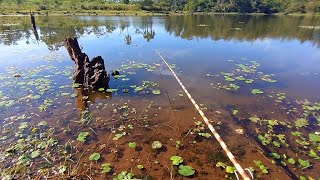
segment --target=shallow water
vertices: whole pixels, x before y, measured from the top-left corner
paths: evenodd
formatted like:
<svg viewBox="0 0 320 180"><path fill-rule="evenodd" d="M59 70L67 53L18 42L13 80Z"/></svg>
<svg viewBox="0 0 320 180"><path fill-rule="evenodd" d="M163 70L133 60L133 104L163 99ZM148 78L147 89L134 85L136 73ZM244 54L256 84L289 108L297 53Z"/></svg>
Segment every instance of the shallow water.
<svg viewBox="0 0 320 180"><path fill-rule="evenodd" d="M136 178L157 179L182 179L186 178L201 179L235 179L235 174L226 172L233 167L214 138L206 127L199 115L155 50L159 51L175 71L240 163L245 168L252 167L256 179L292 179L304 177L319 179L320 139L319 133L320 117L320 97L319 93L320 71L320 29L305 26L320 27L320 17L256 16L202 16L149 17L102 17L98 16L70 17L36 17L37 27L36 33L32 28L29 17L0 17L0 84L1 176L21 179L43 177L56 178L111 179L124 171L132 172ZM91 58L98 56L103 56L108 73L118 69L123 77L118 79L112 78L109 84L116 92L91 92L87 98L81 89L73 88L72 73L75 67L63 45L66 37L77 37L82 50ZM179 167L172 164L170 158L173 154L183 158L182 165L189 165L195 170L193 175L186 177L179 173ZM111 171L107 173L101 173L103 163L110 163ZM84 142L78 141L78 135L82 132L89 132ZM153 141L160 141L163 146L159 149L152 149ZM100 157L98 161L90 160L89 156L94 153L99 153ZM133 149L128 146L128 142L136 142L137 146ZM160 94L152 94L152 90L160 90ZM136 165L144 165L141 170ZM217 167L222 164L229 167ZM22 77L14 77L17 73Z"/></svg>

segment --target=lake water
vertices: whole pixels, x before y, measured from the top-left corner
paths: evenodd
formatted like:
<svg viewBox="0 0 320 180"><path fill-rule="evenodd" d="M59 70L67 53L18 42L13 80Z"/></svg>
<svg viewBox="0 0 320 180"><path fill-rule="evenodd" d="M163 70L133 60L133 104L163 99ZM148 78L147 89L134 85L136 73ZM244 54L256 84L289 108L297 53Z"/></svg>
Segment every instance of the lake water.
<svg viewBox="0 0 320 180"><path fill-rule="evenodd" d="M0 176L10 179L46 178L103 179L121 178L121 174L141 179L236 179L233 166L172 74L156 52L156 49L171 66L227 145L243 168L250 168L256 179L320 179L320 93L320 17L282 16L199 15L194 16L127 17L78 16L72 17L36 17L37 30L33 30L29 17L0 17L0 141ZM90 57L103 56L108 74L117 69L120 73L120 78L111 78L109 85L111 89L91 92L87 97L82 89L74 86L72 76L75 66L64 46L64 40L68 37L77 37L82 50ZM171 156L181 156L180 161L172 163ZM157 141L161 142L161 146L155 147Z"/></svg>

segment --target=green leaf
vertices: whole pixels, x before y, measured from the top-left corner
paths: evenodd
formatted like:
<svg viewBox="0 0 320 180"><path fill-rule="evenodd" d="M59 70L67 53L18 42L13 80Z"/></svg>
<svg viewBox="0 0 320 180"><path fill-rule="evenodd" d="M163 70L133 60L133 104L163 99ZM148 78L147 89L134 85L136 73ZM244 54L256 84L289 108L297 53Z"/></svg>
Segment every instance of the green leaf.
<svg viewBox="0 0 320 180"><path fill-rule="evenodd" d="M102 171L100 172L105 174L110 172L111 170L110 164L111 165L110 163L105 163L103 164L102 165Z"/></svg>
<svg viewBox="0 0 320 180"><path fill-rule="evenodd" d="M279 154L275 153L271 153L270 155L273 159L277 159L277 160L281 158Z"/></svg>
<svg viewBox="0 0 320 180"><path fill-rule="evenodd" d="M178 171L180 175L186 176L190 176L194 175L195 171L192 167L187 165L188 166L181 165L180 164L179 169Z"/></svg>
<svg viewBox="0 0 320 180"><path fill-rule="evenodd" d="M128 146L131 148L135 148L137 144L135 143L137 142L129 142Z"/></svg>
<svg viewBox="0 0 320 180"><path fill-rule="evenodd" d="M236 115L239 111L237 110L233 110L232 113L232 115Z"/></svg>
<svg viewBox="0 0 320 180"><path fill-rule="evenodd" d="M32 159L39 157L41 153L41 151L40 150L36 150L31 153L31 158L34 158Z"/></svg>
<svg viewBox="0 0 320 180"><path fill-rule="evenodd" d="M295 122L295 126L298 128L305 127L309 125L309 122L305 119L299 118L301 119L297 119Z"/></svg>
<svg viewBox="0 0 320 180"><path fill-rule="evenodd" d="M77 140L81 142L85 142L86 139L89 134L89 132L81 132L78 136Z"/></svg>
<svg viewBox="0 0 320 180"><path fill-rule="evenodd" d="M105 90L104 88L100 88L97 90L101 92Z"/></svg>
<svg viewBox="0 0 320 180"><path fill-rule="evenodd" d="M142 168L143 170L144 166L139 164L138 166L137 164L137 168L141 170Z"/></svg>
<svg viewBox="0 0 320 180"><path fill-rule="evenodd" d="M264 92L258 89L252 89L251 93L255 95L258 94L263 94Z"/></svg>
<svg viewBox="0 0 320 180"><path fill-rule="evenodd" d="M89 160L94 161L98 161L99 160L101 155L99 154L101 153L94 153L90 155Z"/></svg>
<svg viewBox="0 0 320 180"><path fill-rule="evenodd" d="M156 95L162 94L161 93L161 91L159 90L153 90L152 93Z"/></svg>
<svg viewBox="0 0 320 180"><path fill-rule="evenodd" d="M244 81L248 84L251 84L255 81L252 79L247 79Z"/></svg>
<svg viewBox="0 0 320 180"><path fill-rule="evenodd" d="M273 141L273 145L277 147L280 147L281 145L279 142L275 141Z"/></svg>
<svg viewBox="0 0 320 180"><path fill-rule="evenodd" d="M299 164L304 168L301 169L305 169L311 166L312 166L308 160L306 160L298 159Z"/></svg>
<svg viewBox="0 0 320 180"><path fill-rule="evenodd" d="M152 149L158 149L162 148L162 144L158 141L154 141L152 144Z"/></svg>
<svg viewBox="0 0 320 180"><path fill-rule="evenodd" d="M216 165L216 167L220 167L225 168L228 166L226 164L222 162L218 162Z"/></svg>
<svg viewBox="0 0 320 180"><path fill-rule="evenodd" d="M236 167L228 166L226 168L226 172L230 174L233 174L236 169L234 168Z"/></svg>
<svg viewBox="0 0 320 180"><path fill-rule="evenodd" d="M296 162L293 158L289 158L288 161L290 164L295 164Z"/></svg>
<svg viewBox="0 0 320 180"><path fill-rule="evenodd" d="M109 93L118 91L118 89L107 89L106 92L110 92Z"/></svg>
<svg viewBox="0 0 320 180"><path fill-rule="evenodd" d="M313 142L318 143L316 142L320 142L320 136L315 134L309 134L309 139Z"/></svg>
<svg viewBox="0 0 320 180"><path fill-rule="evenodd" d="M171 160L173 165L178 165L183 162L183 158L179 156L171 156L170 159Z"/></svg>

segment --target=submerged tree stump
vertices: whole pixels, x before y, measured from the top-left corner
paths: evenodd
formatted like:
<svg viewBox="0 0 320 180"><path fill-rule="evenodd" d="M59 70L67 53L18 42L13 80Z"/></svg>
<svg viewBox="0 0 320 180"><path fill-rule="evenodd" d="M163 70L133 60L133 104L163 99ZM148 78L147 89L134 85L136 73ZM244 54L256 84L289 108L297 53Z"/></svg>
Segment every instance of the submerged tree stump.
<svg viewBox="0 0 320 180"><path fill-rule="evenodd" d="M78 43L77 38L71 39L73 38L67 38L65 41L65 46L71 58L75 63L78 66L73 74L73 78L74 82L80 84L84 86L84 88L98 90L96 89L103 88L108 89L109 85L108 85L110 78L105 69L104 61L101 56L95 57L90 61L88 56L85 53L81 52L81 50Z"/></svg>

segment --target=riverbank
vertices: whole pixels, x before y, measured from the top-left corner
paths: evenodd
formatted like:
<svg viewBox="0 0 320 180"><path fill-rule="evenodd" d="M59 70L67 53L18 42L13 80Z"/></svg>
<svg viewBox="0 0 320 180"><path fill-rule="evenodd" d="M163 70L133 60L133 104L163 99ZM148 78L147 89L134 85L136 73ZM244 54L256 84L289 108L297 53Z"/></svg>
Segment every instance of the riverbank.
<svg viewBox="0 0 320 180"><path fill-rule="evenodd" d="M163 16L174 15L243 15L264 16L268 16L273 15L277 16L281 15L296 16L320 16L320 13L315 14L309 13L293 13L289 14L281 13L270 14L258 13L242 13L232 12L228 13L206 12L199 12L193 13L181 11L180 12L164 11L160 12L156 12L141 10L129 10L125 11L107 10L109 11L103 10L83 10L67 11L47 10L43 10L41 11L32 11L34 14L42 16L50 15L51 16L98 16L96 15L103 16L158 16L165 15ZM1 11L0 16L29 16L30 12L31 11L25 10L21 10L23 11L5 11L7 12Z"/></svg>

